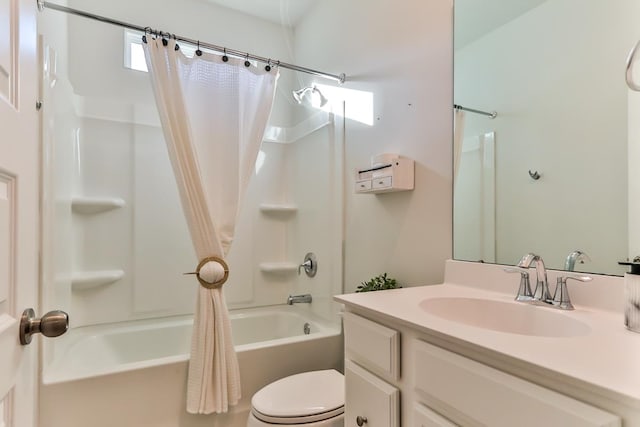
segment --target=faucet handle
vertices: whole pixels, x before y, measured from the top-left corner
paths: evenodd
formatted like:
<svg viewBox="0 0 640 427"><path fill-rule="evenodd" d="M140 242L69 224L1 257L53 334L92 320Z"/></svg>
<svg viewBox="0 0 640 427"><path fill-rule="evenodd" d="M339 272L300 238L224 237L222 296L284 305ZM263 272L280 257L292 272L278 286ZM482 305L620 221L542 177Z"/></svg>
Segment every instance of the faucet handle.
<svg viewBox="0 0 640 427"><path fill-rule="evenodd" d="M308 259L298 266L298 275L302 274L301 273L301 270L304 269L306 273L306 271L311 269L312 267L312 261L309 259Z"/></svg>
<svg viewBox="0 0 640 427"><path fill-rule="evenodd" d="M508 273L521 273L521 278L519 287L518 292L515 298L516 301L529 301L533 299L533 295L531 290L529 276L529 271L527 268L519 267L507 267L502 270Z"/></svg>
<svg viewBox="0 0 640 427"><path fill-rule="evenodd" d="M569 310L573 310L574 308L570 300L570 299L567 287L567 280L574 280L582 282L589 282L593 280L592 277L587 275L574 273L565 273L562 275L558 276L552 304L559 307L560 309Z"/></svg>
<svg viewBox="0 0 640 427"><path fill-rule="evenodd" d="M310 252L305 255L304 262L298 266L298 275L300 275L303 268L308 277L314 277L317 271L318 266L317 261L315 254Z"/></svg>

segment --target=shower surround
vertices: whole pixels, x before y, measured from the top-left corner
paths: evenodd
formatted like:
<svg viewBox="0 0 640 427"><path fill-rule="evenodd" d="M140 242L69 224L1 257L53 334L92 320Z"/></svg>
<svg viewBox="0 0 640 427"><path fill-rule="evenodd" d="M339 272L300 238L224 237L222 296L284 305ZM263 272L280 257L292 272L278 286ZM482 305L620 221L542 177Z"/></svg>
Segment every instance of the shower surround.
<svg viewBox="0 0 640 427"><path fill-rule="evenodd" d="M247 318L256 318L262 326L270 322L283 331L281 338L253 336L248 342L236 343L241 371L242 401L226 415L198 416L186 415L184 400L187 360L179 343L189 342L196 283L183 273L193 271L195 260L146 73L122 69L122 56L108 54L95 58L91 69L76 66L95 53L88 46L121 46L122 29L106 28L98 32L80 18L55 16L45 15L43 50L47 68L43 96L50 108L43 112L43 306L63 309L70 313L72 330L60 340L44 342L42 354L41 421L42 426L129 425L137 418L140 424L196 426L208 419L208 425L243 425L251 395L262 386L282 376L313 369L341 368L340 319L331 296L342 292L342 249L344 124L341 116L297 105L290 96L299 83L296 75L281 76L270 124L239 217L234 245L228 257L231 275L223 289L240 339L247 333ZM254 18L254 33L243 37L274 49L281 59L288 60L286 49L272 47L282 43L282 28ZM315 278L296 274L306 252L315 252L320 266ZM312 293L314 303L290 307L285 305L289 294ZM96 360L111 360L111 366L88 365L82 357L93 354ZM262 307L273 307L271 315L254 316ZM86 366L79 376L63 366ZM143 352L123 350L145 341ZM231 18L230 11L220 12L230 23L246 16ZM67 38L67 32L87 34L85 38ZM312 325L309 336L295 331L303 331L305 323ZM136 403L136 410L128 411L124 400ZM167 357L168 337L176 339ZM290 360L291 353L303 356L298 362ZM175 319L181 319L181 327L170 326Z"/></svg>

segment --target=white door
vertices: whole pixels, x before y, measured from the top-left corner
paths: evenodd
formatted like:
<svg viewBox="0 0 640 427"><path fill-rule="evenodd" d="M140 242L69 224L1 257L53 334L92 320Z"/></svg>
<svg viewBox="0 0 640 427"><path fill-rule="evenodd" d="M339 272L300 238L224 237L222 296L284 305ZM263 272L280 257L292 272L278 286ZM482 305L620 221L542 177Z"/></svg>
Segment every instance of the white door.
<svg viewBox="0 0 640 427"><path fill-rule="evenodd" d="M36 423L36 388L37 338L28 346L21 346L19 339L19 324L23 309L32 307L36 309L38 274L39 220L38 168L39 164L38 134L39 122L35 106L37 93L36 0L0 0L0 427L34 427Z"/></svg>

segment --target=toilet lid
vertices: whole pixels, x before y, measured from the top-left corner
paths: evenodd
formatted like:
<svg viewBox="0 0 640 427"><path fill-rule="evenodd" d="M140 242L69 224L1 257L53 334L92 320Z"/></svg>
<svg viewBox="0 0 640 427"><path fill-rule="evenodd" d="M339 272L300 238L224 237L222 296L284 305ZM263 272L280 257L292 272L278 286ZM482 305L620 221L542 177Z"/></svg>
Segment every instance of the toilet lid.
<svg viewBox="0 0 640 427"><path fill-rule="evenodd" d="M323 370L302 373L284 378L274 382L264 387L255 394L252 399L252 411L256 418L266 422L285 424L290 424L324 420L339 415L344 412L344 376L335 370Z"/></svg>

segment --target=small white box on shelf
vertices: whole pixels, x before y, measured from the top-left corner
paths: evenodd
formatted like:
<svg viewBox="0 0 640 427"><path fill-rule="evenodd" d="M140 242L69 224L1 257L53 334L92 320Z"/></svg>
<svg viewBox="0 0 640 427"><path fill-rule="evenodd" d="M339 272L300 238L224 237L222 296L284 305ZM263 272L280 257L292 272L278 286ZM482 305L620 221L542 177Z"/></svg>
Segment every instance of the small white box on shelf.
<svg viewBox="0 0 640 427"><path fill-rule="evenodd" d="M355 193L381 193L412 190L414 189L414 161L396 154L385 153L371 158L371 166L364 168L357 169L355 175Z"/></svg>

